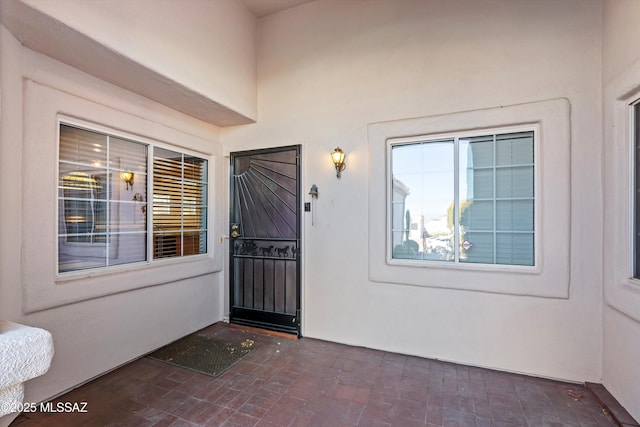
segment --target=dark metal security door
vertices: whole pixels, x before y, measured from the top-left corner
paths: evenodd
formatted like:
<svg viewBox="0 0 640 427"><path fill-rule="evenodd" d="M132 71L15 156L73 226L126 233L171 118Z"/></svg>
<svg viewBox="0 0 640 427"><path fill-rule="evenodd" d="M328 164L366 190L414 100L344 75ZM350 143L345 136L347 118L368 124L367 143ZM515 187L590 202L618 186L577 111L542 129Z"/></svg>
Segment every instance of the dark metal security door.
<svg viewBox="0 0 640 427"><path fill-rule="evenodd" d="M230 322L270 329L300 335L300 186L299 145L277 148L231 153L230 214Z"/></svg>

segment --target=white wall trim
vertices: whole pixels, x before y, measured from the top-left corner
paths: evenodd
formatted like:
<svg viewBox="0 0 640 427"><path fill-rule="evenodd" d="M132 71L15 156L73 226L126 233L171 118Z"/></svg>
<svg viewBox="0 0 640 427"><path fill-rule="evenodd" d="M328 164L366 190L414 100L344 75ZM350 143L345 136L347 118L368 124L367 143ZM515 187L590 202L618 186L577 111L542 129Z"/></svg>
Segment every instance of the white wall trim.
<svg viewBox="0 0 640 427"><path fill-rule="evenodd" d="M127 133L185 148L206 154L209 161L209 200L216 201L215 187L218 179L217 162L219 148L212 140L206 140L166 126L93 101L57 88L28 79L23 79L24 95L23 159L22 176L23 187L22 206L23 217L22 240L22 267L23 311L27 313L136 289L173 282L221 271L223 256L213 241L218 234L217 208L211 205L209 220L209 249L206 255L164 262L139 263L106 270L98 270L62 278L57 275L56 252L56 230L57 218L42 213L56 212L57 201L57 166L58 148L57 131L60 116L73 117Z"/></svg>
<svg viewBox="0 0 640 427"><path fill-rule="evenodd" d="M570 231L571 201L570 178L570 105L567 99L558 99L417 118L369 124L369 276L372 281L420 286L555 298L568 298L570 278ZM536 190L536 243L539 247L536 251L536 269L520 270L511 268L504 271L494 268L453 268L431 264L421 266L390 264L386 258L387 238L386 218L388 214L386 189L387 169L386 153L387 139L517 126L534 125L539 128L536 164L537 173Z"/></svg>
<svg viewBox="0 0 640 427"><path fill-rule="evenodd" d="M604 292L606 304L640 322L640 281L633 278L632 260L633 256L633 197L634 185L632 176L633 172L633 161L630 157L633 147L632 133L630 131L630 105L640 97L640 60L625 72L606 85L604 95L604 241Z"/></svg>

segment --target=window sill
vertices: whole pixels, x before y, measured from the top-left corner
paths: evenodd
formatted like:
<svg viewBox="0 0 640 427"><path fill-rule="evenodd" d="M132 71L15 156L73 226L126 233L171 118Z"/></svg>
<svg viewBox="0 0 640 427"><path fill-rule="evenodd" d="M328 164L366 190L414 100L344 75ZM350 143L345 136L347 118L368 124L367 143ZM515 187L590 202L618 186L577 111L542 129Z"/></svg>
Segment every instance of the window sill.
<svg viewBox="0 0 640 427"><path fill-rule="evenodd" d="M99 277L126 274L139 271L145 271L149 272L167 265L179 265L185 268L189 268L189 264L205 261L210 257L205 254L186 257L178 257L161 259L150 262L146 262L130 263L116 266L112 266L100 268L96 268L60 273L56 276L55 283L58 285L63 285L69 283L88 279L92 280Z"/></svg>
<svg viewBox="0 0 640 427"><path fill-rule="evenodd" d="M538 274L541 270L539 266L506 265L498 264L462 263L463 262L455 263L455 262L419 260L403 259L387 259L387 264L394 266L402 266L431 269L462 270L496 272L522 274Z"/></svg>
<svg viewBox="0 0 640 427"><path fill-rule="evenodd" d="M640 282L636 279L629 279L626 281L618 281L618 283L605 283L605 301L607 305L623 313L636 321L640 322Z"/></svg>
<svg viewBox="0 0 640 427"><path fill-rule="evenodd" d="M221 268L213 257L207 256L199 256L188 260L182 259L170 260L149 264L130 264L123 268L95 270L59 275L52 282L25 280L30 285L23 287L24 296L23 305L24 313L30 313L101 297L143 288L165 284L220 272Z"/></svg>

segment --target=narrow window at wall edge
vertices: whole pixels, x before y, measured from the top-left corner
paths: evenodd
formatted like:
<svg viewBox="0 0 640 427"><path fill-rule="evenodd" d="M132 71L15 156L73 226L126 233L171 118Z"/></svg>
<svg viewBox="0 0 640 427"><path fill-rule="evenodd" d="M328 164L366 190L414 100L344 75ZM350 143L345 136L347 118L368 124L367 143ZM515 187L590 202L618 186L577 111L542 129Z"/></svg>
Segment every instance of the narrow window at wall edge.
<svg viewBox="0 0 640 427"><path fill-rule="evenodd" d="M633 253L633 266L632 270L634 278L640 279L640 98L630 105L630 133L632 144L633 153L631 157L633 160L633 182L632 186L633 190Z"/></svg>
<svg viewBox="0 0 640 427"><path fill-rule="evenodd" d="M388 139L389 170L388 183L389 203L389 258L392 263L414 262L441 265L486 265L520 267L535 267L536 251L535 162L536 126L495 129L476 132L462 132L443 135Z"/></svg>

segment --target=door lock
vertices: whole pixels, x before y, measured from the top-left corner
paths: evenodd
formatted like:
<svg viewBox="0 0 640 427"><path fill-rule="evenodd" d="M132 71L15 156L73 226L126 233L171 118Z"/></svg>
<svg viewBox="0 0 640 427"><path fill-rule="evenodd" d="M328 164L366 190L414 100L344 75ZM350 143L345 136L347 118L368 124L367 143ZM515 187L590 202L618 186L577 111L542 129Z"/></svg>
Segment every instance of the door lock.
<svg viewBox="0 0 640 427"><path fill-rule="evenodd" d="M240 237L240 235L235 229L230 233L231 237L235 238Z"/></svg>

